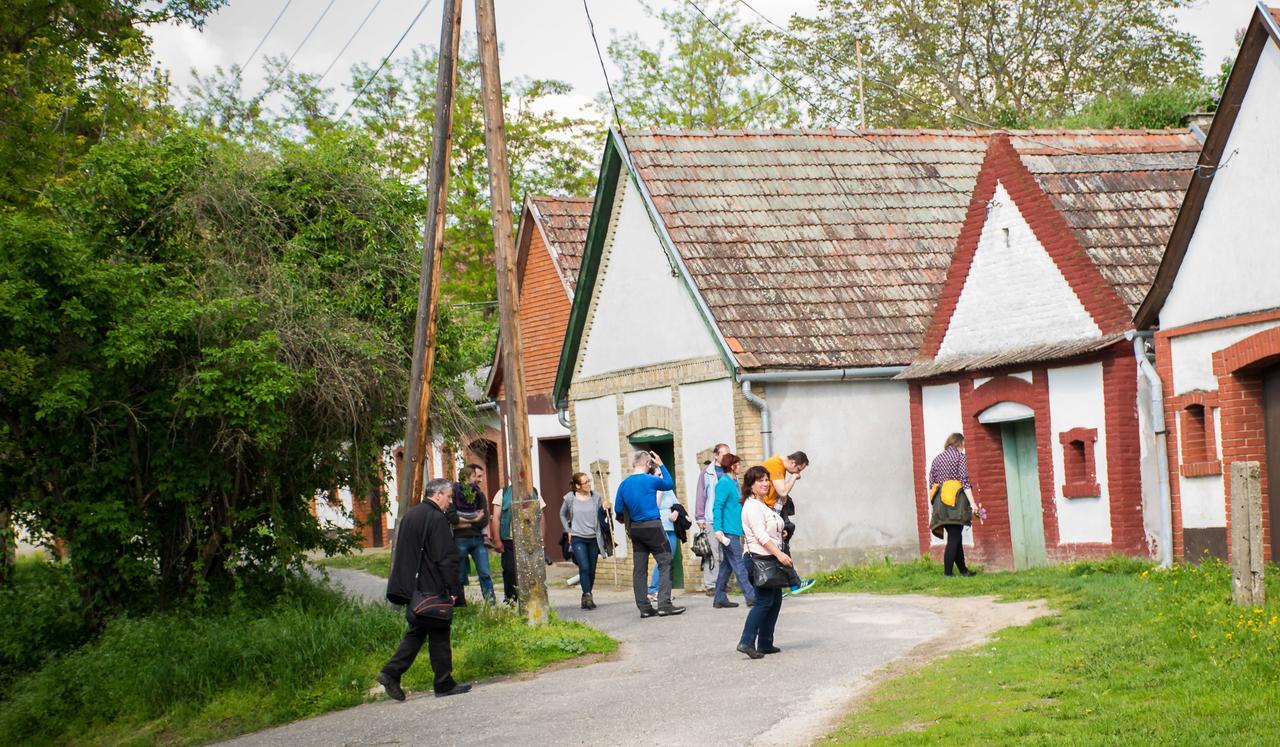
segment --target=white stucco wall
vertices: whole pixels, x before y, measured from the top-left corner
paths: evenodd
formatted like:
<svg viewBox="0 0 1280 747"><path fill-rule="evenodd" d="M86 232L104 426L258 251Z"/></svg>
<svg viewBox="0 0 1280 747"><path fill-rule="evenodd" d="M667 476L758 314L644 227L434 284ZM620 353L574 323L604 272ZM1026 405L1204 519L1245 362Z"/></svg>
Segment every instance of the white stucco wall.
<svg viewBox="0 0 1280 747"><path fill-rule="evenodd" d="M662 387L660 388L624 393L624 413L628 413L646 405L655 405L665 407L672 407L672 391L670 387Z"/></svg>
<svg viewBox="0 0 1280 747"><path fill-rule="evenodd" d="M575 470L589 473L591 463L602 458L609 463L609 486L596 486L612 502L619 483L630 471L630 465L623 467L620 463L618 432L620 425L618 421L616 399L613 395L577 401L574 406L575 427L578 439L578 461ZM626 545L625 528L616 522L613 537L618 546L618 556L626 557Z"/></svg>
<svg viewBox="0 0 1280 747"><path fill-rule="evenodd" d="M958 432L963 433L959 384L922 386L921 390L924 442L923 446L924 484L928 485L928 471L934 457L943 450L946 439L950 434ZM974 541L971 527L965 527L963 534L963 542L971 547ZM945 541L930 535L931 545L944 545Z"/></svg>
<svg viewBox="0 0 1280 747"><path fill-rule="evenodd" d="M1054 479L1054 496L1061 544L1088 543L1110 543L1112 539L1107 470L1107 436L1105 426L1105 406L1102 363L1093 363L1084 365L1048 369L1050 416L1050 447L1053 459ZM1058 434L1073 428L1097 428L1098 439L1094 446L1096 476L1101 495L1096 497L1065 498L1062 489L1065 481L1064 460L1064 446L1058 441Z"/></svg>
<svg viewBox="0 0 1280 747"><path fill-rule="evenodd" d="M1161 532L1162 520L1161 495L1159 478L1160 474L1153 420L1151 412L1151 388L1145 376L1139 371L1136 375L1138 428L1141 490L1144 535L1149 552L1155 553Z"/></svg>
<svg viewBox="0 0 1280 747"><path fill-rule="evenodd" d="M1003 185L998 183L988 216L983 226L978 247L939 352L939 357L985 353L1016 347L1097 337L1101 332L1052 259L1040 243Z"/></svg>
<svg viewBox="0 0 1280 747"><path fill-rule="evenodd" d="M594 296L594 311L587 321L575 376L579 378L662 363L718 355L719 350L683 281L674 275L671 264L650 221L638 191L625 176L620 179L616 199L621 201L610 225Z"/></svg>
<svg viewBox="0 0 1280 747"><path fill-rule="evenodd" d="M906 383L889 381L849 382L768 384L765 390L773 418L773 448L777 454L803 450L812 461L795 488L797 534L795 548L800 551L822 548L918 548L911 448L908 389Z"/></svg>
<svg viewBox="0 0 1280 747"><path fill-rule="evenodd" d="M1179 395L1194 391L1217 391L1217 379L1212 370L1212 354L1257 333L1280 325L1280 321L1265 322L1178 336L1170 339L1170 358L1173 368L1173 395ZM1280 274L1270 281L1280 289Z"/></svg>
<svg viewBox="0 0 1280 747"><path fill-rule="evenodd" d="M1276 175L1280 173L1280 95L1280 49L1271 41L1266 43L1224 150L1225 167L1216 172L1194 234L1170 292L1160 312L1161 328L1169 329L1194 322L1280 306L1280 194Z"/></svg>
<svg viewBox="0 0 1280 747"><path fill-rule="evenodd" d="M696 484L699 471L696 459L698 452L713 447L718 443L728 443L732 450L736 449L732 381L727 379L682 385L680 389L682 444L682 450L678 457L684 466L684 484L677 486L677 490L690 513L695 510Z"/></svg>
<svg viewBox="0 0 1280 747"><path fill-rule="evenodd" d="M541 486L542 467L540 463L540 450L537 443L542 439L567 438L571 432L560 424L556 415L539 414L529 416L529 431L532 455L531 460L534 486ZM567 486L570 482L571 474L561 476L560 482Z"/></svg>
<svg viewBox="0 0 1280 747"><path fill-rule="evenodd" d="M1213 475L1200 477L1182 477L1180 481L1180 491L1182 522L1184 528L1209 528L1226 526L1225 492L1222 475Z"/></svg>

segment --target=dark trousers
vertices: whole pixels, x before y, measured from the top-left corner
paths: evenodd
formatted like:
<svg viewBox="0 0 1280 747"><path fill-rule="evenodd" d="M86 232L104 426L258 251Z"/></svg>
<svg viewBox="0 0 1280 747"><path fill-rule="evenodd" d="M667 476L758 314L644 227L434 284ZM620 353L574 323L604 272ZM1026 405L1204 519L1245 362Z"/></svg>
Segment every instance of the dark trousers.
<svg viewBox="0 0 1280 747"><path fill-rule="evenodd" d="M633 559L633 593L637 607L642 611L652 608L647 595L648 585L648 557L653 556L659 572L658 603L659 608L671 606L672 578L671 574L672 550L661 522L656 520L631 523L628 534L631 540L631 552Z"/></svg>
<svg viewBox="0 0 1280 747"><path fill-rule="evenodd" d="M744 558L740 536L726 534L730 544L723 546L723 561L720 565L718 576L715 585L715 594L713 603L728 602L727 589L731 571L735 575L743 591L744 596L748 604L753 604L756 599L756 591L750 581ZM718 540L712 540L718 544Z"/></svg>
<svg viewBox="0 0 1280 747"><path fill-rule="evenodd" d="M427 643L429 659L434 675L434 691L438 693L451 690L456 684L452 676L452 657L450 640L451 622L433 620L423 621L415 616L409 623L409 626L396 652L382 670L398 682L415 660L425 639Z"/></svg>
<svg viewBox="0 0 1280 747"><path fill-rule="evenodd" d="M597 561L599 554L598 543L595 537L587 538L576 537L572 539L571 549L573 558L579 570L579 581L582 593L587 594L592 593L596 573Z"/></svg>
<svg viewBox="0 0 1280 747"><path fill-rule="evenodd" d="M962 541L964 526L948 524L943 526L946 536L946 548L944 554L944 575L953 575L953 565L957 567L961 573L967 572Z"/></svg>
<svg viewBox="0 0 1280 747"><path fill-rule="evenodd" d="M515 601L518 596L518 581L517 577L514 542L513 538L502 538L503 548L501 555L501 565L503 580L504 601Z"/></svg>
<svg viewBox="0 0 1280 747"><path fill-rule="evenodd" d="M750 646L760 650L771 648L774 644L774 634L783 596L781 587L776 589L757 589L755 604L748 613L740 643L740 645Z"/></svg>

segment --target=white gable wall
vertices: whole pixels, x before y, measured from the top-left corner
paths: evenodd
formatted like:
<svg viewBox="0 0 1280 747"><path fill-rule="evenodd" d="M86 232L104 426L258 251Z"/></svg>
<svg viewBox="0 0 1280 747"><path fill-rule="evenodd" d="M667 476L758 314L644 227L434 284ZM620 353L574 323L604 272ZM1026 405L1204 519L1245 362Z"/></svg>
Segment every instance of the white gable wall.
<svg viewBox="0 0 1280 747"><path fill-rule="evenodd" d="M575 379L663 363L719 355L720 351L682 279L673 274L668 257L650 220L639 192L625 174L619 179L614 213L606 240L592 300L592 308L583 333Z"/></svg>
<svg viewBox="0 0 1280 747"><path fill-rule="evenodd" d="M1102 363L1048 369L1051 432L1050 432L1054 477L1054 496L1061 544L1086 543L1110 543L1112 539L1108 479L1106 422ZM1100 487L1101 496L1068 498L1063 495L1064 471L1064 447L1058 439L1058 434L1074 428L1095 428L1098 440L1094 444L1096 480Z"/></svg>
<svg viewBox="0 0 1280 747"><path fill-rule="evenodd" d="M938 354L939 358L957 355L981 354L1018 347L1085 339L1099 336L1101 332L1052 259L1040 243L1003 185L997 184L991 207L981 233L977 250Z"/></svg>
<svg viewBox="0 0 1280 747"><path fill-rule="evenodd" d="M1275 179L1280 170L1280 92L1280 49L1270 40L1265 45L1222 156L1225 164L1215 175L1193 235L1170 292L1160 312L1160 327L1167 329L1209 319L1280 307L1280 192Z"/></svg>
<svg viewBox="0 0 1280 747"><path fill-rule="evenodd" d="M609 464L609 485L596 485L596 490L612 503L621 480L630 474L631 466L621 464L619 449L618 432L617 396L610 395L602 397L577 401L573 406L573 422L578 438L578 459L575 471L591 474L590 467L593 462L603 459ZM615 522L613 536L617 546L617 555L625 558L627 542L623 525Z"/></svg>

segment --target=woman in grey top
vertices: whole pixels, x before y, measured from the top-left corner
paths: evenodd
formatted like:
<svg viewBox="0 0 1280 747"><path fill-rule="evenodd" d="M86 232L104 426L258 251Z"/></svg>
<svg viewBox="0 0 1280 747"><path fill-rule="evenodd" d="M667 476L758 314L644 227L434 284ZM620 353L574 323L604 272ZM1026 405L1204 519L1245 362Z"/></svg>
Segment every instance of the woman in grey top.
<svg viewBox="0 0 1280 747"><path fill-rule="evenodd" d="M579 569L580 584L582 592L581 608L593 610L596 606L592 598L597 562L603 541L600 517L602 510L602 497L594 491L591 478L584 473L579 472L572 475L572 490L564 496L560 514L562 525L569 538L572 556Z"/></svg>

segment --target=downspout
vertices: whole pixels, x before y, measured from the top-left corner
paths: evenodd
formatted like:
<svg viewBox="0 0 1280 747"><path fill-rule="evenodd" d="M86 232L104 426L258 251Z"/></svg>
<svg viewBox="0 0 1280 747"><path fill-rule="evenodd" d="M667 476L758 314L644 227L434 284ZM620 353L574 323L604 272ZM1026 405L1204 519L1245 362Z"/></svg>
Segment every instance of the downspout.
<svg viewBox="0 0 1280 747"><path fill-rule="evenodd" d="M557 421L567 430L572 430L568 419L568 410L566 406L562 406L557 409Z"/></svg>
<svg viewBox="0 0 1280 747"><path fill-rule="evenodd" d="M752 391L752 382L766 383L771 382L804 382L891 379L905 370L905 366L882 366L876 367L824 369L793 371L783 371L740 374L738 377L744 399L761 413L761 433L763 454L766 459L773 454L772 441L771 415L767 402Z"/></svg>
<svg viewBox="0 0 1280 747"><path fill-rule="evenodd" d="M1164 414L1163 391L1162 382L1146 354L1145 343L1154 333L1148 331L1128 331L1125 336L1132 340L1138 368L1148 383L1150 390L1150 411L1155 440L1158 479L1160 495L1160 568L1170 568L1173 562L1173 533L1171 495L1167 446L1167 429Z"/></svg>

